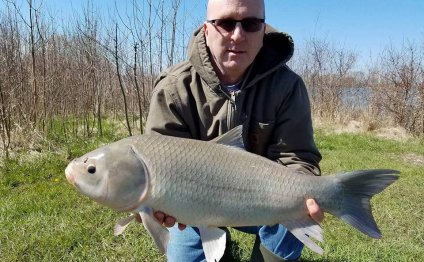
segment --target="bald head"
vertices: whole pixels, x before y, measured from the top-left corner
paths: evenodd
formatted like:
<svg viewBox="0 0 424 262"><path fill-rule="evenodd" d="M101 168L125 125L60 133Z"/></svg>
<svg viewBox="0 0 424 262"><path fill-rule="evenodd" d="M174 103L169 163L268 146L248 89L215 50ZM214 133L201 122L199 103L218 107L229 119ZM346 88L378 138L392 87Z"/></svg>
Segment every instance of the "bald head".
<svg viewBox="0 0 424 262"><path fill-rule="evenodd" d="M211 19L224 18L227 16L226 12L229 6L239 8L241 12L246 12L254 14L253 18L254 17L259 18L265 18L265 7L264 0L209 0L207 8L207 19ZM244 10L248 8L250 10Z"/></svg>

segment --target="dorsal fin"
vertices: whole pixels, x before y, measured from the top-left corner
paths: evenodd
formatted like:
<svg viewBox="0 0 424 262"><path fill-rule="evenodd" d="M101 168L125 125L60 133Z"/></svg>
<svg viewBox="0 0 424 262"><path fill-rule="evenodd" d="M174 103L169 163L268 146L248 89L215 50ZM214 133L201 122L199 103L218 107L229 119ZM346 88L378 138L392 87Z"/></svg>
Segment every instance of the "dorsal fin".
<svg viewBox="0 0 424 262"><path fill-rule="evenodd" d="M241 149L245 149L245 147L242 134L243 132L243 127L244 126L240 125L219 136L212 140L210 141L212 142L225 145L236 147Z"/></svg>

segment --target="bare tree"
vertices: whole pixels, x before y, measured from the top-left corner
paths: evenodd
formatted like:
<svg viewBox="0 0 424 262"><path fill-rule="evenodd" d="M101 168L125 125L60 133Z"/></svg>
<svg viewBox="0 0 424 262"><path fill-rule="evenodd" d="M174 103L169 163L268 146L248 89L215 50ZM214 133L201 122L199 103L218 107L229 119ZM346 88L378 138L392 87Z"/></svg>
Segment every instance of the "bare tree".
<svg viewBox="0 0 424 262"><path fill-rule="evenodd" d="M333 120L340 116L339 112L342 105L343 96L347 89L352 87L353 82L352 71L356 61L356 54L348 49L332 47L328 41L312 38L307 42L303 53L299 54L293 64L303 77L307 84L309 91L313 113L319 117L326 118Z"/></svg>
<svg viewBox="0 0 424 262"><path fill-rule="evenodd" d="M38 108L39 94L36 76L36 65L35 44L35 30L34 13L38 11L34 8L32 0L27 0L29 11L30 20L28 25L30 30L30 45L31 49L32 71L32 80L33 98L32 109L31 118L32 122L36 125L37 124L38 116L37 117Z"/></svg>
<svg viewBox="0 0 424 262"><path fill-rule="evenodd" d="M171 33L170 50L168 57L168 66L173 65L174 63L174 57L176 41L176 36L177 20L177 16L180 4L181 4L181 0L176 0L172 2L172 29Z"/></svg>
<svg viewBox="0 0 424 262"><path fill-rule="evenodd" d="M376 98L375 102L380 104L385 111L387 116L392 117L397 124L412 132L422 133L423 129L423 119L424 111L422 110L423 106L422 86L423 84L423 50L420 50L417 46L412 43L406 43L398 50L392 46L385 49L381 55L380 60L380 68L378 81L375 82L373 87L376 94Z"/></svg>
<svg viewBox="0 0 424 262"><path fill-rule="evenodd" d="M9 156L9 151L11 136L11 117L10 110L7 105L6 96L5 94L3 81L0 78L0 100L1 104L0 111L0 134L2 142L2 146L5 153L5 157L8 158Z"/></svg>
<svg viewBox="0 0 424 262"><path fill-rule="evenodd" d="M13 8L9 5L6 5L5 11L0 11L0 62L3 66L0 67L0 138L2 142L2 146L5 158L9 158L9 150L11 145L13 122L15 121L16 113L19 107L16 104L19 92L18 91L20 79L22 77L20 69L22 68L22 60L20 57L20 52L22 48L21 41L20 30L18 26L17 9ZM17 120L15 124L20 125Z"/></svg>
<svg viewBox="0 0 424 262"><path fill-rule="evenodd" d="M124 107L126 122L128 131L130 136L132 135L131 127L130 125L128 113L128 108L126 96L124 86L123 81L121 76L119 59L118 50L118 24L116 24L115 31L115 59L117 76L119 81L119 85L121 90L124 103Z"/></svg>
<svg viewBox="0 0 424 262"><path fill-rule="evenodd" d="M143 113L144 109L143 107L141 95L137 77L138 76L137 67L138 62L137 59L137 43L135 43L134 46L134 64L133 68L134 80L134 84L136 88L137 98L139 113L140 124L139 126L140 132L142 135L143 131Z"/></svg>
<svg viewBox="0 0 424 262"><path fill-rule="evenodd" d="M149 64L151 81L150 86L153 86L153 76L154 72L153 67L154 66L153 61L153 46L152 48L153 40L153 28L152 13L153 3L152 5L152 0L148 0L149 11L148 12L148 21L147 28L148 40L149 50L148 48L149 56Z"/></svg>
<svg viewBox="0 0 424 262"><path fill-rule="evenodd" d="M44 34L47 32L43 32L42 27L45 31L46 25L41 21L40 14L37 10L35 13L35 25L37 29L37 33L40 40L41 48L41 60L42 66L41 71L42 69L41 76L41 84L42 100L39 102L43 104L38 109L42 111L39 117L42 124L42 130L46 133L47 105L48 98L47 77L47 67L46 40Z"/></svg>

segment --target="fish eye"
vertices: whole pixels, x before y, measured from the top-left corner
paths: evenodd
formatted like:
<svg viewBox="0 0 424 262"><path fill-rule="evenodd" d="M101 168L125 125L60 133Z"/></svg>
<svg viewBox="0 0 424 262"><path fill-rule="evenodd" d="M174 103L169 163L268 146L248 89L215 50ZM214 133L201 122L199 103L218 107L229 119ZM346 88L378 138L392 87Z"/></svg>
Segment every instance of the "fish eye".
<svg viewBox="0 0 424 262"><path fill-rule="evenodd" d="M94 165L90 164L91 165L88 165L87 169L88 173L93 174L96 172L96 167Z"/></svg>

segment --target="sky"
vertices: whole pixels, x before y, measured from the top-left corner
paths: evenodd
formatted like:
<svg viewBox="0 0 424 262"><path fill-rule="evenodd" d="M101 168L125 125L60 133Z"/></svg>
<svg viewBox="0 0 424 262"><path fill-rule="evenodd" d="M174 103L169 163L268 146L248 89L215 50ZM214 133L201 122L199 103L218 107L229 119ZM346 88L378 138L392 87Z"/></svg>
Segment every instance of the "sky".
<svg viewBox="0 0 424 262"><path fill-rule="evenodd" d="M390 45L397 47L409 41L424 48L424 0L320 0L265 0L266 10L266 22L280 30L288 33L292 36L297 47L301 47L306 40L313 38L317 38L355 52L359 55L359 59L364 63L375 58L382 50ZM63 17L65 20L75 12L81 12L86 5L88 0L43 0L42 3L56 16ZM181 12L188 18L198 23L204 20L207 0L183 0ZM114 12L116 6L122 11L129 8L133 0L91 0L94 7L104 14ZM137 0L140 3L147 0ZM41 0L34 0L38 4Z"/></svg>
<svg viewBox="0 0 424 262"><path fill-rule="evenodd" d="M267 21L281 30L290 33L294 39L295 44L314 37L327 40L332 43L356 52L360 55L362 60L366 60L370 56L374 57L389 45L399 46L408 41L414 42L424 48L424 0L353 0L349 1L341 0L325 0L321 1L307 0L266 0L266 11Z"/></svg>

